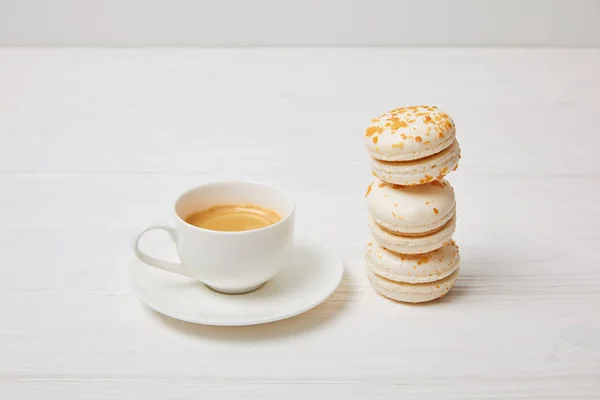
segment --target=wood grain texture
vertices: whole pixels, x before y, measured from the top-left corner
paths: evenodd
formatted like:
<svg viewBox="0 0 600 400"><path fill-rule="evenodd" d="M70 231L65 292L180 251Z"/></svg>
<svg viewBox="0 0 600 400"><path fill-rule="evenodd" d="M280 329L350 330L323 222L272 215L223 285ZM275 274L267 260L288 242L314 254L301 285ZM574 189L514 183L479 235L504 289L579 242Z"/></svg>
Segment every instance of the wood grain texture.
<svg viewBox="0 0 600 400"><path fill-rule="evenodd" d="M402 395L417 399L597 398L600 387L600 233L600 160L596 155L600 141L595 120L600 110L600 52L596 50L408 50L404 49L192 50L33 50L0 49L0 247L3 259L0 274L0 398L94 399L281 398L391 399ZM295 318L261 326L224 328L191 325L160 316L141 305L126 286L126 269L133 256L128 245L136 230L165 215L177 193L193 184L224 178L244 178L267 181L288 190L298 201L298 233L329 241L344 258L346 274L340 288L327 302ZM449 176L459 202L456 239L462 251L461 277L452 292L439 302L414 307L388 301L372 291L363 273L362 251L367 232L364 190L372 178L361 134L372 116L407 103L435 103L453 115L464 156L458 171Z"/></svg>

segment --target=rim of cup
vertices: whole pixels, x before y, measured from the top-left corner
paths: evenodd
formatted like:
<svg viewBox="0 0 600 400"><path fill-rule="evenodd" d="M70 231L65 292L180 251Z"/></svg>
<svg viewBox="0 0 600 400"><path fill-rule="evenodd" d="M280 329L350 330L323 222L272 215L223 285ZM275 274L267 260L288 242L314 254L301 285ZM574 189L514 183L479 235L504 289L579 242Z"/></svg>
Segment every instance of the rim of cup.
<svg viewBox="0 0 600 400"><path fill-rule="evenodd" d="M186 190L177 197L174 203L173 211L177 219L183 223L187 227L206 232L208 232L220 235L238 235L251 234L257 232L273 229L277 226L282 224L289 220L294 213L296 205L294 199L284 191L268 183L250 180L225 180L221 181L213 181L198 185ZM220 185L226 185L228 184L248 184L265 187L280 193L291 203L291 208L282 219L270 225L261 228L243 231L218 231L199 227L189 223L177 213L177 207L182 198L201 188ZM261 205L255 204L255 206L262 207Z"/></svg>

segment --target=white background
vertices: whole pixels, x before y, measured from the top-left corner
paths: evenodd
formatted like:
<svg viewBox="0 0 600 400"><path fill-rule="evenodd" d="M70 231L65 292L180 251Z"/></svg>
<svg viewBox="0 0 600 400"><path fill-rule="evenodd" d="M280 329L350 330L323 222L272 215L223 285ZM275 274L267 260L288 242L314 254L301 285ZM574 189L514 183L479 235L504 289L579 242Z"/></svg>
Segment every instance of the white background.
<svg viewBox="0 0 600 400"><path fill-rule="evenodd" d="M258 46L268 45L287 46L387 46L391 45L414 46L600 46L600 0L592 0L393 0L355 1L341 0L172 0L0 0L0 45L119 46Z"/></svg>

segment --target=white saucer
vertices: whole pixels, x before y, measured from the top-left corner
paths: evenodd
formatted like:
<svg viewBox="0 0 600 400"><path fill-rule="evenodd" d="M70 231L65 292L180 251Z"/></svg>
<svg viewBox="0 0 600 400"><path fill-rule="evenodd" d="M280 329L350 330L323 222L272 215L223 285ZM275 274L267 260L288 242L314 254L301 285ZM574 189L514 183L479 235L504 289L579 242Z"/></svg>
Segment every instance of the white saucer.
<svg viewBox="0 0 600 400"><path fill-rule="evenodd" d="M150 308L169 317L189 322L208 325L231 326L253 325L275 321L291 317L312 309L328 298L338 286L343 275L343 262L333 249L328 245L310 240L297 239L291 263L262 287L253 292L239 295L230 295L218 293L210 289L200 282L156 269L137 260L131 266L129 272L129 282L134 293Z"/></svg>

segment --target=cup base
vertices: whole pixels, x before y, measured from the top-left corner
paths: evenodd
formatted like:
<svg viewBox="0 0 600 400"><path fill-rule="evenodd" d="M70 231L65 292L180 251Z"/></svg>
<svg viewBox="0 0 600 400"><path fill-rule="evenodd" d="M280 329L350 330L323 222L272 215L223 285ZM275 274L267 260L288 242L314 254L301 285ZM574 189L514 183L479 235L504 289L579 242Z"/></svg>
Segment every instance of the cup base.
<svg viewBox="0 0 600 400"><path fill-rule="evenodd" d="M241 294L245 294L256 290L263 286L266 282L264 282L258 285L246 288L234 290L221 288L205 284L207 287L216 292L224 294L229 294L234 295Z"/></svg>

